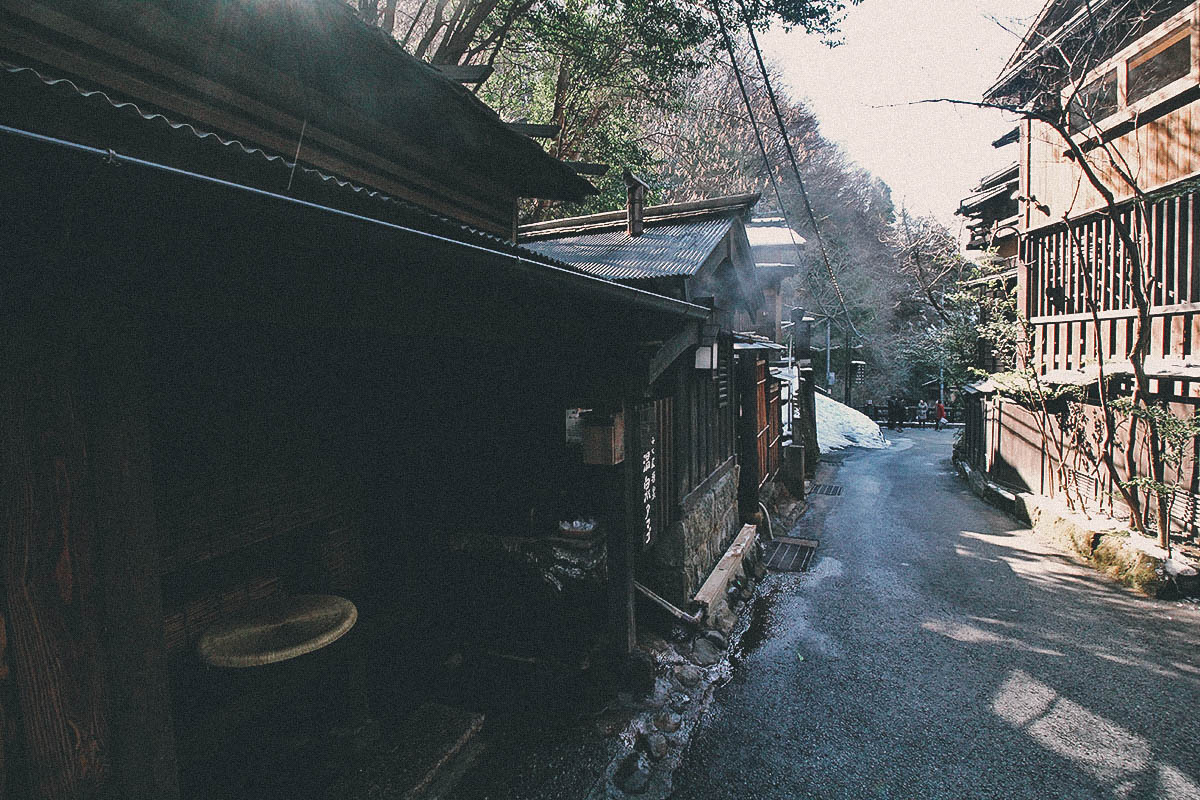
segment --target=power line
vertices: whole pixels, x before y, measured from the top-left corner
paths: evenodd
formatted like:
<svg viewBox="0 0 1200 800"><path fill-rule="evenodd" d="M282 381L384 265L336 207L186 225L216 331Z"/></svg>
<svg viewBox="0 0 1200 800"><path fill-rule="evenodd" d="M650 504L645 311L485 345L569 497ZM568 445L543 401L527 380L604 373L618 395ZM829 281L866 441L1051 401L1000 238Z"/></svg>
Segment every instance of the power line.
<svg viewBox="0 0 1200 800"><path fill-rule="evenodd" d="M724 43L729 54L732 66L756 139L760 153L781 212L785 220L793 246L799 255L799 244L796 240L793 223L788 212L760 131L756 115L746 89L733 46L722 16L718 10L718 20ZM812 286L812 297L826 316L832 317L820 296L820 289L811 270L806 275Z"/></svg>
<svg viewBox="0 0 1200 800"><path fill-rule="evenodd" d="M773 170L758 123L756 114L750 101L732 43L718 4L716 5L717 17L725 46L731 60L731 64L741 93L768 177L783 215L788 224L794 247L798 249L798 245L792 232L791 225L778 183Z"/></svg>
<svg viewBox="0 0 1200 800"><path fill-rule="evenodd" d="M800 172L797 160L760 49L743 0L737 0L743 16L770 101L802 199L803 206L811 224L821 257L848 327L859 340L863 338L851 319L846 301L828 255L827 247ZM782 211L786 219L787 213L769 162L748 93L745 86L720 4L716 2L713 6L726 48L729 53L741 93L754 127L756 136Z"/></svg>

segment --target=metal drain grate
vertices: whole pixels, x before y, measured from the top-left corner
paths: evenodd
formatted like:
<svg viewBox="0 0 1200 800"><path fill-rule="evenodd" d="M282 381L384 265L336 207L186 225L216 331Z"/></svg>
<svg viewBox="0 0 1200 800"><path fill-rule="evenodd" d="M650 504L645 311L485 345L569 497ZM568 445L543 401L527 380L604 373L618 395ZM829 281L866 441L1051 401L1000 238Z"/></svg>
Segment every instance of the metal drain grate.
<svg viewBox="0 0 1200 800"><path fill-rule="evenodd" d="M810 484L806 491L810 494L816 494L834 496L841 496L843 492L843 486L830 484Z"/></svg>
<svg viewBox="0 0 1200 800"><path fill-rule="evenodd" d="M817 540L800 539L788 537L778 537L770 541L764 543L765 566L769 569L783 571L802 572L808 569L818 544Z"/></svg>

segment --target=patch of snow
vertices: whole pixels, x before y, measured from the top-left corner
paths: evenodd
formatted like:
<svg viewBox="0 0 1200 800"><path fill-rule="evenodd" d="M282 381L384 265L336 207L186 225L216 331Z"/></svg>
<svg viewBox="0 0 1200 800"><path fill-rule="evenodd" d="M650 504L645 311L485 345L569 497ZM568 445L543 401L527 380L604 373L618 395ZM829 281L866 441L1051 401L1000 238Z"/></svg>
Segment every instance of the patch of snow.
<svg viewBox="0 0 1200 800"><path fill-rule="evenodd" d="M816 396L816 409L817 437L820 451L824 453L850 446L870 448L883 448L889 446L878 425L864 414L845 405L817 391Z"/></svg>

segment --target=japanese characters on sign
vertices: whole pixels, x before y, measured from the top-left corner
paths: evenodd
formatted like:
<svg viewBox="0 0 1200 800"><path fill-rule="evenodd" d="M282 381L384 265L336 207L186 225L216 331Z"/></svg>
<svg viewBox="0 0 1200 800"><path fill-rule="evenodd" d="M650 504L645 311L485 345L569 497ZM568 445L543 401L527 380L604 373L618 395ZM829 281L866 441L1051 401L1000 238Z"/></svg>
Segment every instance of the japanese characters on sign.
<svg viewBox="0 0 1200 800"><path fill-rule="evenodd" d="M655 533L655 505L658 495L656 463L657 463L656 442L655 437L651 435L647 439L642 451L643 504L644 512L643 546L648 546L652 543Z"/></svg>

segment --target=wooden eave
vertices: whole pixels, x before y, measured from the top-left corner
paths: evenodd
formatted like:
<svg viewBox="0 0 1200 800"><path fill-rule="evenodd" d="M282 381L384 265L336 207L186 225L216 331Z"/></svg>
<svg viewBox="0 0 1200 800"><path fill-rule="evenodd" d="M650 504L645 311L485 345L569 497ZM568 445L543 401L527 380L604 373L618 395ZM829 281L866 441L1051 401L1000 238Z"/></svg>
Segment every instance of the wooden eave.
<svg viewBox="0 0 1200 800"><path fill-rule="evenodd" d="M170 15L149 3L138 9L137 23L143 28L153 28L157 44L154 50L98 29L40 3L0 0L0 56L105 90L186 121L195 121L257 146L291 157L298 152L305 163L493 232L511 234L511 206L517 195L513 185L481 171L467 169L421 142L390 129L342 102L202 31L183 30ZM481 112L479 136L511 137L532 161L547 161L569 191L548 193L556 199L578 199L596 190L526 137L508 129L498 118L488 127ZM220 64L227 74L237 74L237 84L187 68L176 52L199 63ZM470 93L439 76L451 89Z"/></svg>
<svg viewBox="0 0 1200 800"><path fill-rule="evenodd" d="M1065 83L1066 72L1061 64L1051 64L1047 56L1049 47L1061 48L1069 53L1072 47L1072 38L1082 33L1093 16L1114 5L1117 0L1095 0L1089 3L1067 0L1050 0L1028 30L994 84L983 95L985 99L994 100L1018 93L1023 80L1039 67L1061 72ZM1154 15L1139 20L1134 18L1136 9L1128 14L1130 27L1137 21L1140 29L1132 32L1133 38L1138 38L1194 0L1179 0L1169 6L1156 9ZM1112 57L1120 47L1116 47L1104 54L1089 66L1095 67ZM1061 20L1055 17L1056 12L1062 12Z"/></svg>
<svg viewBox="0 0 1200 800"><path fill-rule="evenodd" d="M735 280L740 300L747 312L753 313L755 309L765 306L765 298L755 273L753 258L743 225L735 221L729 232L709 255L696 273L685 280L687 299L692 302L699 295L707 294L713 286L725 285L720 279L719 274L727 264Z"/></svg>

